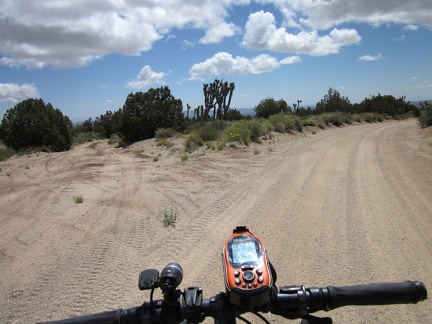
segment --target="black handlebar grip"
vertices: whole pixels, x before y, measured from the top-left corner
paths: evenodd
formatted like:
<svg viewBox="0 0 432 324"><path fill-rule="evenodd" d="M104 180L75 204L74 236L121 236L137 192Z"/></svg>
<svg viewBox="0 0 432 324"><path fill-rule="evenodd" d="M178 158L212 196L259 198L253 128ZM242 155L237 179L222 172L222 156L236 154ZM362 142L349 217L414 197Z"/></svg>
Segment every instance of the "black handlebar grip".
<svg viewBox="0 0 432 324"><path fill-rule="evenodd" d="M137 316L138 316L137 307L126 309L121 309L92 314L65 319L61 320L36 323L37 324L82 324L86 323L101 324L134 324L138 323Z"/></svg>
<svg viewBox="0 0 432 324"><path fill-rule="evenodd" d="M370 284L351 286L335 287L331 286L327 287L330 295L331 303L331 307L334 308L350 305L377 305L400 304L407 304L412 303L414 304L427 298L427 291L425 286L423 283L416 281L404 281L406 282L394 283L384 283Z"/></svg>

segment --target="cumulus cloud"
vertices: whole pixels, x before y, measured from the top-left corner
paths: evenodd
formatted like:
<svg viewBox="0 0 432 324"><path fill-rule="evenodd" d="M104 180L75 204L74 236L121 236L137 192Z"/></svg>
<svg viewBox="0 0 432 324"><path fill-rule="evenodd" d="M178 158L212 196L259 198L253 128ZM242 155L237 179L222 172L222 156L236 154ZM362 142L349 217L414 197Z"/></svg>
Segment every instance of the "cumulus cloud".
<svg viewBox="0 0 432 324"><path fill-rule="evenodd" d="M297 56L285 58L284 60L279 61L275 58L267 54L262 54L256 57L249 59L245 57L241 56L234 57L230 54L225 52L219 52L212 57L204 61L193 65L189 72L193 79L198 79L202 76L209 75L213 75L228 74L232 75L249 74L259 74L273 71L281 66L281 65L298 63L302 60Z"/></svg>
<svg viewBox="0 0 432 324"><path fill-rule="evenodd" d="M204 35L201 41L206 44L219 41L225 37L231 37L237 30L234 24L223 22L227 14L226 4L216 1L197 1L193 0L171 1L150 1L142 2L131 0L116 1L94 0L90 2L85 0L65 1L31 0L16 0L0 2L0 52L4 59L1 64L9 66L23 65L29 68L41 68L49 65L64 68L81 67L110 53L117 53L125 55L139 55L143 52L150 50L155 42L170 34L173 29L191 28L201 30ZM223 26L220 31L216 26Z"/></svg>
<svg viewBox="0 0 432 324"><path fill-rule="evenodd" d="M289 0L280 2L285 11L289 13L295 12L298 22L305 26L320 30L328 29L341 24L349 22L362 22L377 26L379 25L392 23L403 24L420 24L432 29L432 16L430 13L432 9L432 2L429 0L385 0L381 1L371 0L363 0L361 1L355 0L333 1L325 0Z"/></svg>
<svg viewBox="0 0 432 324"><path fill-rule="evenodd" d="M380 60L384 59L384 57L379 53L375 54L377 55L365 55L358 58L358 61L364 61L368 62Z"/></svg>
<svg viewBox="0 0 432 324"><path fill-rule="evenodd" d="M428 0L350 0L340 1L318 0L229 0L218 1L204 0L139 1L133 0L66 0L62 1L40 0L0 0L0 64L12 68L23 66L36 69L51 66L66 68L82 67L109 54L136 55L151 50L155 42L169 37L178 30L188 29L200 32L197 38L202 45L218 43L241 32L239 25L246 28L243 43L247 47L267 50L318 55L325 55L338 52L342 46L357 44L361 38L354 29L339 28L339 26L352 22L376 25L393 23L405 25L409 31L424 27L432 29L432 2ZM267 10L281 13L284 19L277 26L271 13L259 12L250 17L248 23L233 15L236 6L250 6L245 10L254 10L264 3ZM320 33L332 29L330 33Z"/></svg>
<svg viewBox="0 0 432 324"><path fill-rule="evenodd" d="M162 85L166 83L162 79L168 74L161 72L154 72L149 65L145 65L140 71L135 79L128 82L127 86L133 89L139 89L152 86L153 85Z"/></svg>
<svg viewBox="0 0 432 324"><path fill-rule="evenodd" d="M25 84L19 85L15 83L0 83L0 102L9 102L16 103L22 100L29 98L38 98L39 94L38 90L34 84Z"/></svg>
<svg viewBox="0 0 432 324"><path fill-rule="evenodd" d="M317 31L306 32L302 31L296 34L290 33L283 27L277 28L275 22L275 18L273 14L268 12L260 11L250 15L246 25L246 29L243 40L243 46L254 49L263 49L281 52L300 53L313 55L317 56L338 53L341 47L359 43L361 39L356 30L352 29L333 29L328 35L320 36Z"/></svg>
<svg viewBox="0 0 432 324"><path fill-rule="evenodd" d="M217 25L210 29L206 31L206 32L204 37L200 39L200 43L203 44L213 44L218 43L227 37L231 37L235 35L236 34L240 33L241 29L237 26L232 23L222 23L219 25Z"/></svg>

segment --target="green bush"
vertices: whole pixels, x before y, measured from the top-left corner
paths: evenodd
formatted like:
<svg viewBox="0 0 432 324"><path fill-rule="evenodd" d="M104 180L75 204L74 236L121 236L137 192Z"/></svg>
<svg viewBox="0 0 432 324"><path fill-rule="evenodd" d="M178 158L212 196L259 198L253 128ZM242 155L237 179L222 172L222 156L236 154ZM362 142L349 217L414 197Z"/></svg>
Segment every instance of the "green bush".
<svg viewBox="0 0 432 324"><path fill-rule="evenodd" d="M186 151L190 152L193 151L199 147L201 147L204 143L205 142L199 133L200 132L194 131L192 131L188 136L185 141L184 144Z"/></svg>
<svg viewBox="0 0 432 324"><path fill-rule="evenodd" d="M284 133L285 132L285 128L286 128L284 123L280 121L278 121L274 126L275 131L280 133Z"/></svg>
<svg viewBox="0 0 432 324"><path fill-rule="evenodd" d="M170 138L176 135L176 131L174 129L170 128L160 128L158 129L157 129L155 134L155 138L160 139L165 138L163 139Z"/></svg>
<svg viewBox="0 0 432 324"><path fill-rule="evenodd" d="M218 139L220 132L215 126L215 124L211 123L207 123L197 130L203 141L210 141Z"/></svg>
<svg viewBox="0 0 432 324"><path fill-rule="evenodd" d="M63 115L59 109L54 109L50 103L45 104L42 99L28 99L19 103L12 108L7 110L1 122L0 129L0 137L8 148L15 150L29 149L37 147L46 146L55 151L62 151L69 150L72 144L73 137L72 132L73 128L72 123L68 117Z"/></svg>
<svg viewBox="0 0 432 324"><path fill-rule="evenodd" d="M316 124L314 120L308 118L304 118L302 119L301 120L301 121L304 127L305 126L316 126Z"/></svg>
<svg viewBox="0 0 432 324"><path fill-rule="evenodd" d="M250 131L247 125L246 121L236 121L238 122L234 122L225 132L225 135L228 141L228 142L232 143L236 142L241 141L246 145L249 145L251 136Z"/></svg>
<svg viewBox="0 0 432 324"><path fill-rule="evenodd" d="M430 105L425 107L420 116L418 119L419 124L422 128L432 126L432 105Z"/></svg>
<svg viewBox="0 0 432 324"><path fill-rule="evenodd" d="M352 116L351 117L353 122L355 122L362 123L363 121L360 115L358 114L352 114Z"/></svg>
<svg viewBox="0 0 432 324"><path fill-rule="evenodd" d="M376 114L372 113L363 113L365 114L361 114L362 119L366 122L369 123L373 123L377 121L377 117Z"/></svg>
<svg viewBox="0 0 432 324"><path fill-rule="evenodd" d="M6 148L4 148L0 146L0 161L3 161L11 157L12 156L16 153L14 150Z"/></svg>

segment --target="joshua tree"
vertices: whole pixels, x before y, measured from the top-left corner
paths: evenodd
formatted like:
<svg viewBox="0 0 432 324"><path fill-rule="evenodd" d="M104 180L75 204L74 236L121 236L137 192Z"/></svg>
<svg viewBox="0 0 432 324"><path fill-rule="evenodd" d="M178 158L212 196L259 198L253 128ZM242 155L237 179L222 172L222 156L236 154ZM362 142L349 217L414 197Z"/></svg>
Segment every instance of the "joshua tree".
<svg viewBox="0 0 432 324"><path fill-rule="evenodd" d="M210 112L213 108L213 119L226 119L229 110L234 89L235 89L235 85L232 81L229 85L227 81L215 79L214 83L208 84L204 84L203 89L204 96L205 100L205 109L203 114L201 117L204 119L210 119Z"/></svg>

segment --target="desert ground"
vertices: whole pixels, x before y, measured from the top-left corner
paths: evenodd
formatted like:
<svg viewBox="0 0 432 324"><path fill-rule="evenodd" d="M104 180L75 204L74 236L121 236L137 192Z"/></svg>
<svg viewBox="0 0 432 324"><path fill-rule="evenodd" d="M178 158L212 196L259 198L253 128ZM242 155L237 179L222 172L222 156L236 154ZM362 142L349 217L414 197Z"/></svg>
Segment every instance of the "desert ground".
<svg viewBox="0 0 432 324"><path fill-rule="evenodd" d="M182 137L172 138L172 147L158 146L155 140L142 141L127 148L119 148L102 141L83 144L63 153L36 153L14 157L0 163L0 322L14 324L31 323L138 305L149 298L149 293L138 290L138 274L146 268L161 269L170 262L179 262L185 271L181 287L202 286L206 298L224 290L221 256L222 246L236 225L247 225L252 232L261 238L278 273L278 286L300 284L312 287L320 287L411 280L420 280L432 293L432 130L419 128L414 119L370 124L359 124L313 132L305 129L302 134L276 134L259 144L228 146L222 151L200 148L182 162ZM335 323L432 323L432 298L415 305L345 307L315 315L331 316ZM167 211L177 215L175 226L164 227L162 220ZM269 314L264 315L273 323L286 323L290 321ZM81 195L85 200L76 204L72 198ZM247 317L253 324L260 321L252 315Z"/></svg>

